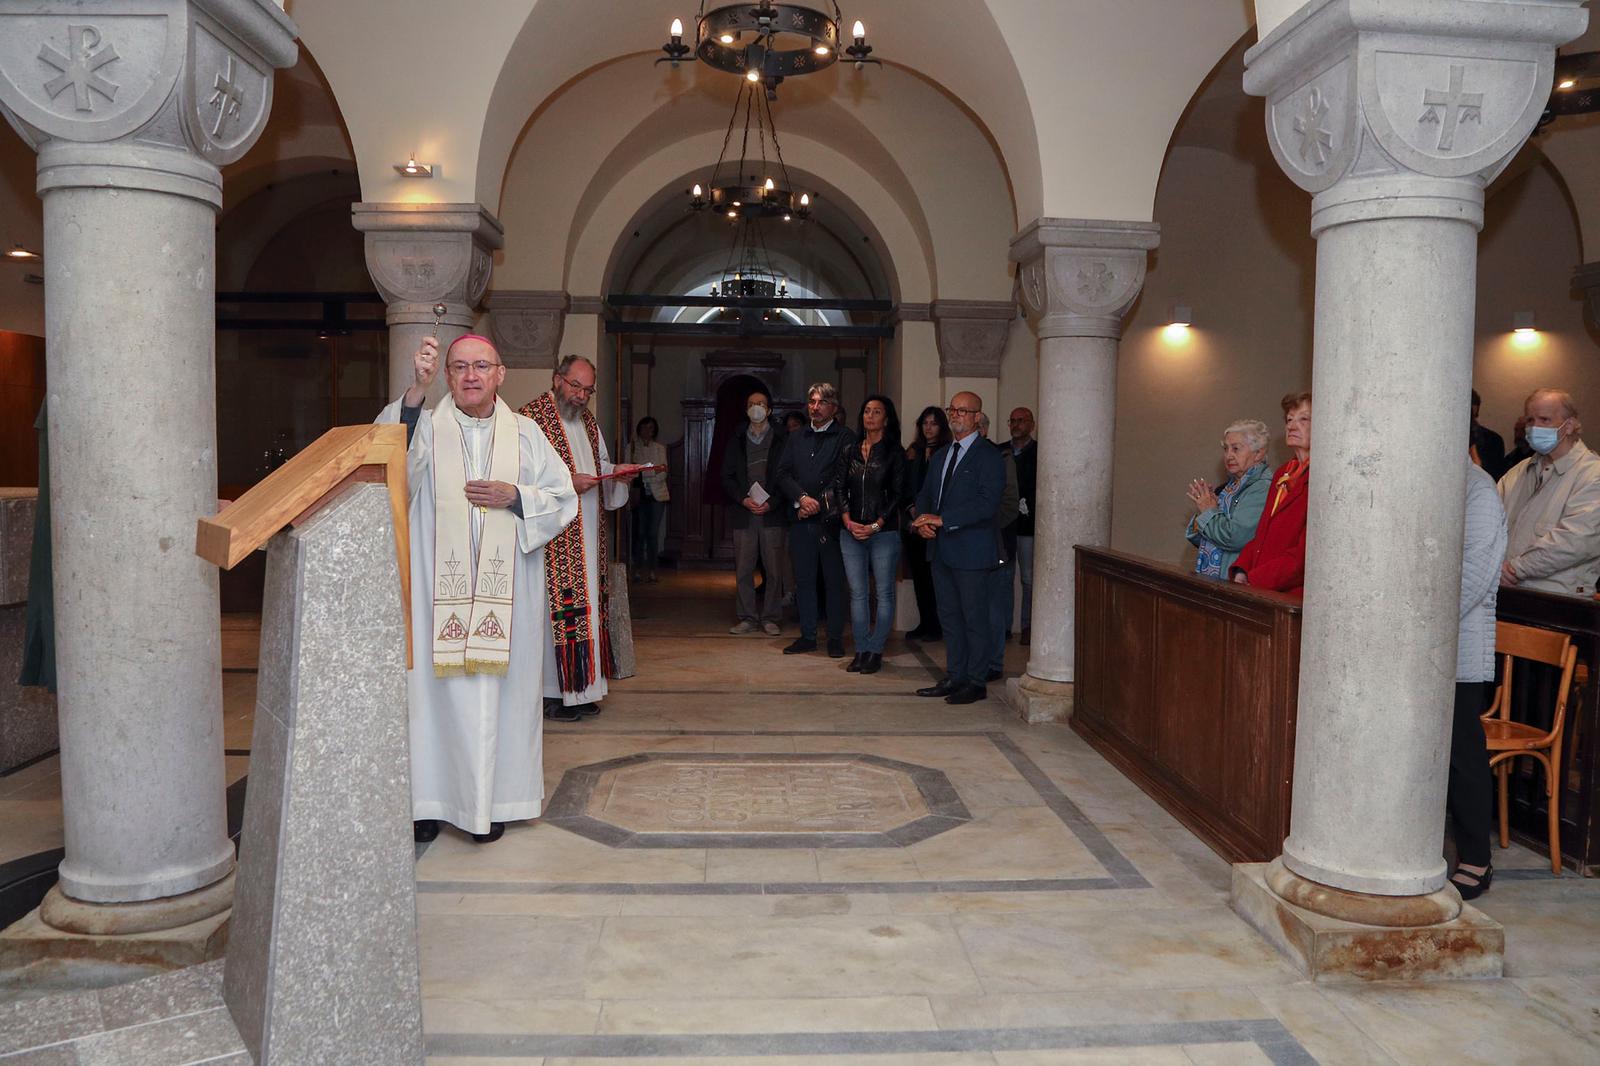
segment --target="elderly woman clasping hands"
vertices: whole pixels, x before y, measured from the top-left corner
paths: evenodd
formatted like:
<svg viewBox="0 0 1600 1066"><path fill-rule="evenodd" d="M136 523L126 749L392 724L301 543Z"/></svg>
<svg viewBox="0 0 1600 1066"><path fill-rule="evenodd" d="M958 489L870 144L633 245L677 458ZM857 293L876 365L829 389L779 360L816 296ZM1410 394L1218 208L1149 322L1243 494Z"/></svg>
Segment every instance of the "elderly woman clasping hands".
<svg viewBox="0 0 1600 1066"><path fill-rule="evenodd" d="M1222 438L1223 461L1229 479L1217 490L1202 478L1190 482L1187 493L1197 512L1186 528L1186 539L1198 548L1195 566L1196 575L1223 581L1239 552L1254 536L1266 502L1269 483L1269 468L1265 460L1270 437L1268 427L1260 420L1239 420L1227 427Z"/></svg>

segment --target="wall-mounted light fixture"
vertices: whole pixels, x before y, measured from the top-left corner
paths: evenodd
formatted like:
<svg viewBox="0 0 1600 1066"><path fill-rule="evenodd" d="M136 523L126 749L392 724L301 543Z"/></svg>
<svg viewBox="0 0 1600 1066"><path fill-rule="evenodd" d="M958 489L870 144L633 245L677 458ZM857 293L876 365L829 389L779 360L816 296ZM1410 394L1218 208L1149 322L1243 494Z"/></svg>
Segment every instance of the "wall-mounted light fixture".
<svg viewBox="0 0 1600 1066"><path fill-rule="evenodd" d="M1538 346L1540 342L1540 336L1535 324L1535 316L1533 311L1518 311L1513 313L1512 320L1512 342L1517 348L1528 349Z"/></svg>
<svg viewBox="0 0 1600 1066"><path fill-rule="evenodd" d="M1162 329L1163 337L1168 343L1175 344L1187 341L1191 335L1192 315L1192 308L1188 305L1177 304L1172 307L1169 323Z"/></svg>
<svg viewBox="0 0 1600 1066"><path fill-rule="evenodd" d="M40 254L24 247L20 242L4 253L6 258L15 261L36 261L40 259Z"/></svg>
<svg viewBox="0 0 1600 1066"><path fill-rule="evenodd" d="M402 177L411 178L431 178L435 176L435 164L418 163L412 155L405 164L396 164L394 168Z"/></svg>

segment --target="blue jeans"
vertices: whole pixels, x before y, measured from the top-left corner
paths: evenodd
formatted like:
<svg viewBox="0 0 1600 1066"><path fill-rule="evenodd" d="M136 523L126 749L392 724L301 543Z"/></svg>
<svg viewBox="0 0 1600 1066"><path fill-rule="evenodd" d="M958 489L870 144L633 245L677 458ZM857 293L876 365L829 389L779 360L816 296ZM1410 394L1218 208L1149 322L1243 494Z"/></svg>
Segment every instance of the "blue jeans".
<svg viewBox="0 0 1600 1066"><path fill-rule="evenodd" d="M855 648L858 653L883 653L892 628L895 608L897 568L901 547L899 530L885 530L873 535L867 541L860 541L846 531L841 533L840 546L850 591L852 628ZM876 623L872 625L870 614L871 586L876 583Z"/></svg>

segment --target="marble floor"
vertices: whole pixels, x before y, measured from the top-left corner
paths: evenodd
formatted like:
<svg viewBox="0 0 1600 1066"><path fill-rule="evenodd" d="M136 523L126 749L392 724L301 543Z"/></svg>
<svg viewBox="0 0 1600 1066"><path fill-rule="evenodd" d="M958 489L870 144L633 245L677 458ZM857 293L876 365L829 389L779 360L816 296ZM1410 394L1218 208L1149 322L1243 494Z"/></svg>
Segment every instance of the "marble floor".
<svg viewBox="0 0 1600 1066"><path fill-rule="evenodd" d="M891 644L882 673L862 678L822 655L782 657L783 638L729 636L730 575L692 572L631 590L640 674L615 684L600 718L546 729L547 820L512 826L500 842L481 846L449 829L417 855L417 888L429 1062L437 1066L650 1062L946 1064L1165 1063L1600 1063L1600 881L1551 877L1541 857L1518 847L1496 855L1498 880L1481 907L1508 928L1505 980L1419 985L1314 986L1300 977L1226 907L1229 867L1063 726L1025 726L995 700L960 709L910 694L936 675L943 645ZM0 860L60 844L59 779L51 759L0 780ZM226 726L230 781L247 770L256 632L252 618L224 622ZM732 825L755 808L798 811L817 832L788 838ZM860 802L830 803L815 781L843 781ZM847 820L870 808L876 820L852 836ZM1026 649L1008 647L1008 674L1022 670ZM631 794L619 781L645 767Z"/></svg>

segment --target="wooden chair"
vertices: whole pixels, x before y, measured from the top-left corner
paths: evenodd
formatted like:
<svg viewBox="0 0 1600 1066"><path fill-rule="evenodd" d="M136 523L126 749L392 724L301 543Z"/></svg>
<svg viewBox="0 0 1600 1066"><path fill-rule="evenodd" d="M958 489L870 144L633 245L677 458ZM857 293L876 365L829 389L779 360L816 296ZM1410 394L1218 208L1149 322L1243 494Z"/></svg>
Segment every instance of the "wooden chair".
<svg viewBox="0 0 1600 1066"><path fill-rule="evenodd" d="M1496 623L1496 652L1503 657L1503 673L1492 704L1482 718L1492 768L1497 778L1499 835L1501 848L1509 847L1508 804L1509 778L1512 761L1519 756L1533 757L1545 768L1549 843L1552 872L1559 877L1562 872L1560 840L1559 800L1561 791L1561 758L1564 720L1574 675L1577 651L1568 635L1544 629L1500 621ZM1515 659L1523 659L1559 667L1561 672L1549 731L1510 719Z"/></svg>

